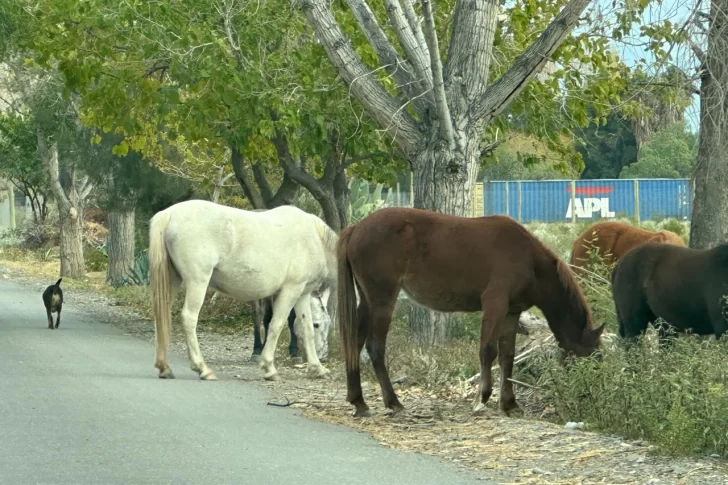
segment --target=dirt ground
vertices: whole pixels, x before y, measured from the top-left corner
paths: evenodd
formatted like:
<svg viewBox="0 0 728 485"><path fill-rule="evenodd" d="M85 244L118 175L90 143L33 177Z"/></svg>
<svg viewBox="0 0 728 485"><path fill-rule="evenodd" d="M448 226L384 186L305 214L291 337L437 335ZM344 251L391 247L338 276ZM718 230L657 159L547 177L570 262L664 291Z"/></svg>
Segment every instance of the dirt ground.
<svg viewBox="0 0 728 485"><path fill-rule="evenodd" d="M655 455L655 449L645 442L625 440L618 437L559 426L538 417L508 418L497 412L496 402L490 402L485 415L473 416L470 409L475 388L466 382L442 390L437 393L407 386L406 380L394 386L407 412L392 419L383 407L377 382L364 382L365 397L373 412L372 418L356 419L352 417L353 408L345 402L346 390L341 363L332 361L326 363L332 374L328 379L311 379L306 376L305 365L293 365L282 344L276 355L276 364L282 379L275 382L264 381L257 365L248 360L252 351L252 330L222 333L200 326L198 336L204 357L220 379L235 379L267 389L271 405L299 408L306 417L351 427L369 433L385 447L438 456L479 472L484 479L500 484L544 484L563 485L612 484L709 485L728 484L728 464L716 456L702 458L674 458ZM153 342L154 334L152 323L125 307L116 306L106 296L90 290L75 289L67 292L66 302L94 314L100 323L116 325L133 337ZM12 263L0 262L0 277L17 281L40 294L49 282L29 276ZM173 351L187 356L181 330L176 323L173 332ZM529 390L517 385L517 398ZM179 368L174 373L193 372L188 368ZM151 355L149 373L157 373L152 364ZM46 324L41 310L39 325Z"/></svg>

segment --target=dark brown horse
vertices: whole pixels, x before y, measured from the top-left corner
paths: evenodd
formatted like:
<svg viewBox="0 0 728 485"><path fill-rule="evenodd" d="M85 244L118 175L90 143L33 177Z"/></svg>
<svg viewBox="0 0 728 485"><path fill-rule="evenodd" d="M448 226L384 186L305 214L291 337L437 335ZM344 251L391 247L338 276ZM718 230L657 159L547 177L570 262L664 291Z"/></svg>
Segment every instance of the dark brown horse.
<svg viewBox="0 0 728 485"><path fill-rule="evenodd" d="M519 314L534 305L542 310L555 337L562 349L578 356L588 356L599 347L603 327L593 328L590 310L572 272L564 262L520 224L508 217L496 216L473 218L457 217L411 208L384 208L342 231L338 248L338 316L347 370L348 401L356 407L356 416L368 416L369 409L363 398L360 379L359 354L365 344L382 390L384 405L395 413L404 409L393 389L385 364L385 345L393 310L401 288L418 304L440 312L473 312L483 310L480 353L481 373L480 389L475 405L476 412L482 409L492 393L491 366L498 353L501 372L500 407L506 413L518 408L511 380ZM361 300L357 307L355 285Z"/></svg>
<svg viewBox="0 0 728 485"><path fill-rule="evenodd" d="M645 243L652 242L669 244L681 246L685 246L683 239L673 231L663 230L655 232L643 229L629 224L613 221L605 221L596 223L588 228L577 238L573 244L571 253L570 264L578 268L585 268L589 266L589 250L594 248L605 264L610 265L618 261L633 248Z"/></svg>
<svg viewBox="0 0 728 485"><path fill-rule="evenodd" d="M645 333L649 323L655 324L655 320L660 317L677 330L683 332L687 330L699 335L714 335L719 339L728 328L725 311L728 305L725 299L728 292L728 244L723 244L708 250L701 250L656 243L648 243L633 249L620 260L612 272L612 286L620 336L630 340ZM658 330L661 341L667 336L667 328L660 326Z"/></svg>

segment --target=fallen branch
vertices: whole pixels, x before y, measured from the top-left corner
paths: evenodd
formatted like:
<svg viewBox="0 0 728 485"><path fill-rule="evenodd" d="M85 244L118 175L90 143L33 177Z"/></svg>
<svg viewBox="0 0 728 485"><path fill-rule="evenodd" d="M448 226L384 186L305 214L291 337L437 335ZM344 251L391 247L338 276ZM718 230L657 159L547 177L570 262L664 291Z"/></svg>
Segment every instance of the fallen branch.
<svg viewBox="0 0 728 485"><path fill-rule="evenodd" d="M306 403L299 401L290 401L286 396L286 403L281 403L273 402L271 401L267 402L267 405L278 407L288 407L295 404L306 404Z"/></svg>

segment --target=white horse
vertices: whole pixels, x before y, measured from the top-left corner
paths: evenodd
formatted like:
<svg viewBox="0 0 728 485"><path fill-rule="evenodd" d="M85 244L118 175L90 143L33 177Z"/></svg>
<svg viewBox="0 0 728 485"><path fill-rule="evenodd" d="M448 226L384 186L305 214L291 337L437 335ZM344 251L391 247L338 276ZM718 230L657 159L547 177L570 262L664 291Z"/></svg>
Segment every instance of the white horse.
<svg viewBox="0 0 728 485"><path fill-rule="evenodd" d="M154 215L150 221L149 257L156 340L156 366L160 378L175 378L167 362L171 323L171 304L182 281L187 289L181 316L191 368L204 380L216 380L214 374L202 357L196 333L198 317L208 287L242 301L252 301L270 297L273 301L273 314L259 364L266 380L277 380L279 376L273 362L278 338L292 308L296 311L295 332L302 336L310 374L320 377L330 373L319 361L314 343L314 329L311 317L311 292L325 285L335 289L337 281L336 244L339 236L319 218L292 206L283 206L263 212L246 211L202 200L188 200L174 205Z"/></svg>

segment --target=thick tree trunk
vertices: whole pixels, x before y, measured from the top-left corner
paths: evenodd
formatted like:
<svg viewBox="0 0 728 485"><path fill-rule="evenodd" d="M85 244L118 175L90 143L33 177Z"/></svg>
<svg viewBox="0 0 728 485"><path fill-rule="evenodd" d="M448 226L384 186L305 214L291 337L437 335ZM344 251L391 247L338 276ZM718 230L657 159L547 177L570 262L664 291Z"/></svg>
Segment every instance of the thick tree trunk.
<svg viewBox="0 0 728 485"><path fill-rule="evenodd" d="M475 186L478 169L478 154L477 137L469 137L470 142L463 151L451 150L444 146L435 144L420 154L414 167L414 207L465 217L471 213L472 194ZM408 315L409 328L418 336L422 345L442 342L448 335L447 329L457 317L453 314L442 314L413 304Z"/></svg>
<svg viewBox="0 0 728 485"><path fill-rule="evenodd" d="M728 0L712 0L707 50L703 58L703 73L701 81L701 105L698 155L694 174L695 182L695 194L691 222L690 247L698 249L707 249L724 242L728 241L728 157L725 150L728 145L728 101L727 97L728 77Z"/></svg>
<svg viewBox="0 0 728 485"><path fill-rule="evenodd" d="M107 242L108 266L107 270L106 283L113 286L119 285L127 278L130 271L134 267L135 247L135 207L130 207L126 206L119 210L113 210L108 213L109 231Z"/></svg>

